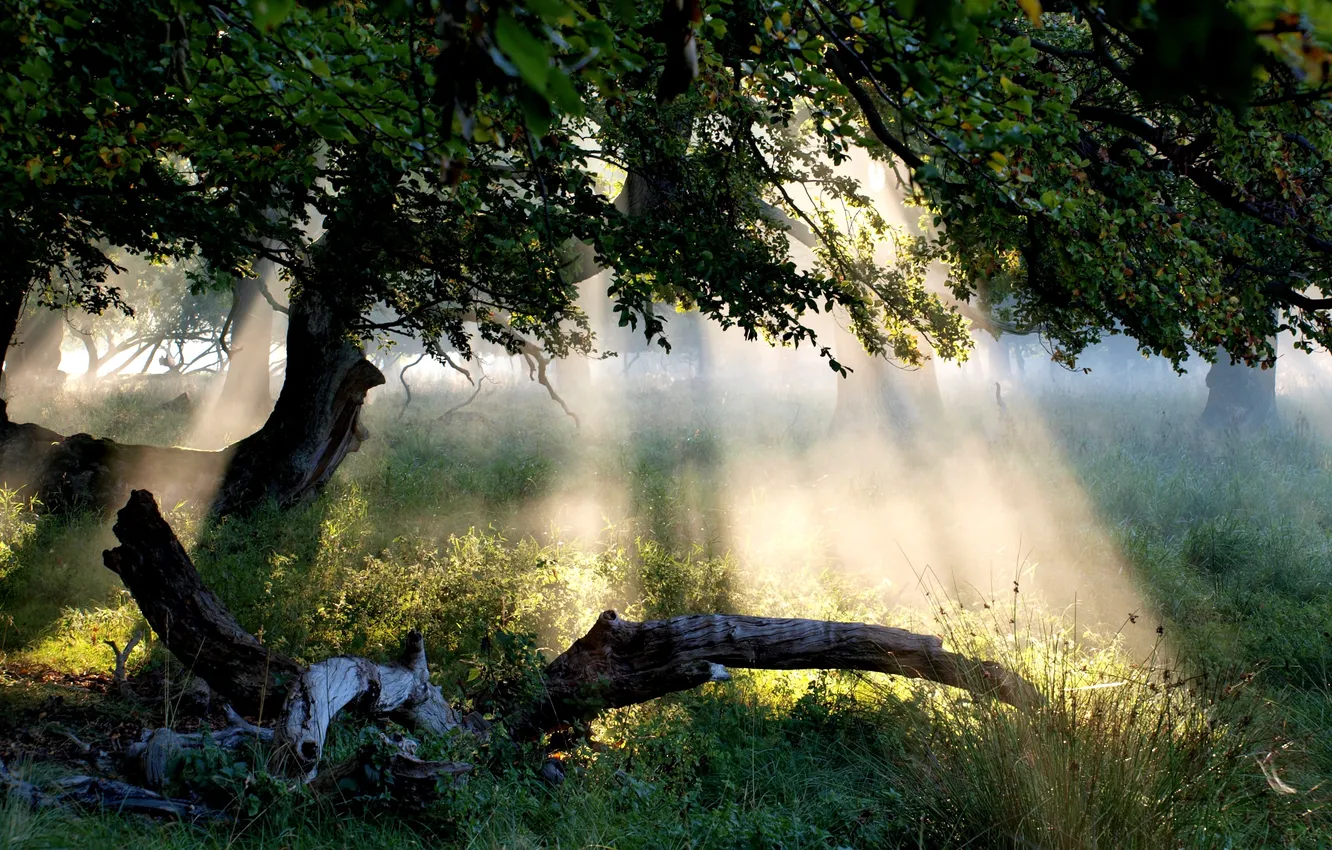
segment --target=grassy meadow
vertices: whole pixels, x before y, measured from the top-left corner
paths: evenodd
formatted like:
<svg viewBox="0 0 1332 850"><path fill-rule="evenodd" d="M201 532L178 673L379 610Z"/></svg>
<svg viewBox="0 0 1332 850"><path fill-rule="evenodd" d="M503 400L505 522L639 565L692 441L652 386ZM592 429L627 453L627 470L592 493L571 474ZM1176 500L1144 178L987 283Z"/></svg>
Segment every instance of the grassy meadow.
<svg viewBox="0 0 1332 850"><path fill-rule="evenodd" d="M953 423L910 441L828 434L831 398L661 382L570 400L585 420L579 430L534 386L503 387L450 414L468 390L416 388L411 406L387 390L364 413L373 438L345 463L322 499L302 509L207 525L186 505L163 505L210 586L261 639L307 662L339 653L391 656L408 628L424 629L431 666L446 695L484 713L497 684L532 674L539 653L554 656L610 607L633 619L710 611L871 621L943 634L952 648L997 659L1027 674L1051 701L1031 715L932 685L848 672L736 672L734 680L603 715L586 741L561 746L567 780L553 787L536 776L545 751L498 737L482 747L459 740L424 742L424 752L474 760L479 771L428 811L401 813L386 803L339 813L268 776L261 753L232 758L212 751L185 761L176 782L237 813L231 824L165 824L112 814L0 808L0 848L224 847L1013 848L1323 847L1332 844L1332 593L1332 455L1314 394L1284 397L1282 423L1261 434L1202 434L1192 425L1204 399L1196 392L1011 394L1002 417L987 391L949 397ZM130 657L141 701L127 704L106 689L112 657L103 640L124 641L141 620L100 555L112 542L109 517L49 518L33 512L18 492L0 502L0 758L39 785L78 767L63 732L106 745L142 725L185 724L180 666L153 640ZM163 405L171 396L145 389L93 396L74 389L41 403L12 402L13 417L129 441L175 443L190 430L189 414ZM334 727L333 758L365 741L364 724L345 718Z"/></svg>

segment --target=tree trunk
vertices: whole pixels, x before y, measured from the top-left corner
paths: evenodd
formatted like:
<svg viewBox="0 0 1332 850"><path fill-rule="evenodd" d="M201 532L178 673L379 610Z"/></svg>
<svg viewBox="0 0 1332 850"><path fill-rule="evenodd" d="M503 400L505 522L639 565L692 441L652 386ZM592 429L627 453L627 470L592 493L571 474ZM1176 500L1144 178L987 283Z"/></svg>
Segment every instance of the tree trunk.
<svg viewBox="0 0 1332 850"><path fill-rule="evenodd" d="M220 600L208 590L167 522L162 518L152 493L135 489L118 515L112 531L123 545L103 553L106 567L118 574L135 599L149 624L177 657L242 714L262 717L266 705L272 715L285 698L287 685L301 674L303 668L287 656L271 651L239 625Z"/></svg>
<svg viewBox="0 0 1332 850"><path fill-rule="evenodd" d="M220 514L249 510L269 497L286 507L316 495L349 451L354 451L367 435L358 420L367 390L384 383L383 375L367 361L319 295L307 290L305 296L293 305L289 323L287 376L277 404L265 425L253 435L221 452L122 444L81 434L65 437L35 425L10 423L0 402L0 480L40 499L46 510L107 509L124 501L131 489L150 489L172 500L212 499L213 510Z"/></svg>
<svg viewBox="0 0 1332 850"><path fill-rule="evenodd" d="M275 312L259 290L264 284L262 277L258 279L242 279L235 283L230 349L226 378L217 403L220 414L232 417L263 417L272 407L269 364ZM260 264L261 270L271 264L265 262Z"/></svg>
<svg viewBox="0 0 1332 850"><path fill-rule="evenodd" d="M1205 427L1223 429L1250 430L1267 424L1275 414L1276 394L1276 369L1274 364L1269 368L1250 367L1238 362L1232 363L1228 351L1218 348L1217 360L1210 368L1206 378L1206 385L1209 391L1207 403L1200 420Z"/></svg>
<svg viewBox="0 0 1332 850"><path fill-rule="evenodd" d="M337 313L317 289L308 287L292 298L288 320L286 375L276 405L262 429L235 445L235 453L214 503L214 510L222 514L246 510L270 497L283 507L296 504L318 493L348 453L356 450L368 434L360 423L360 409L369 390L386 382L381 372L365 358L361 345L353 340L346 325L338 319Z"/></svg>
<svg viewBox="0 0 1332 850"><path fill-rule="evenodd" d="M729 678L726 666L783 670L823 668L863 670L920 678L990 696L1027 710L1044 702L1030 683L997 664L947 652L938 637L869 624L702 614L636 624L606 611L585 636L547 666L541 679L546 689L532 704L514 705L506 721L515 734L532 735L583 721L605 709L639 703L670 693ZM375 717L388 717L437 734L461 728L480 733L487 728L483 720L459 717L430 681L420 633L409 634L401 661L386 664L355 657L337 657L301 669L294 661L262 647L206 588L148 492L136 491L122 510L113 529L122 546L104 553L105 564L120 575L149 621L178 660L239 708L255 713L281 696L284 705L276 726L275 742L285 746L289 761L308 779L313 778L330 722L345 707Z"/></svg>
<svg viewBox="0 0 1332 850"><path fill-rule="evenodd" d="M9 350L13 342L26 299L28 290L27 285L19 285L5 278L0 284L0 364L4 364L8 357Z"/></svg>

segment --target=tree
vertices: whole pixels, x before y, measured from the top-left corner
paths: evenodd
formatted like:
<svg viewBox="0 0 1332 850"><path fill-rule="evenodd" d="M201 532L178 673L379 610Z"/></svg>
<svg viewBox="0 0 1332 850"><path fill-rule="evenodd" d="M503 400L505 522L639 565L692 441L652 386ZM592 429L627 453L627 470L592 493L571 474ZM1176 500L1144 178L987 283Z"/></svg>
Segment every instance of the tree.
<svg viewBox="0 0 1332 850"><path fill-rule="evenodd" d="M846 136L841 122L858 119L881 153L909 169L918 202L940 227L931 245L948 264L955 295L998 304L1001 320L1043 328L1066 363L1107 330L1123 329L1147 350L1181 362L1191 350L1213 359L1218 347L1250 364L1275 362L1268 338L1289 329L1304 349L1329 343L1328 206L1323 184L1329 147L1327 104L1321 76L1303 77L1258 50L1260 41L1309 53L1312 36L1284 17L1253 31L1229 7L1199 8L1213 17L1176 54L1177 65L1167 70L1161 44L1174 11L1158 6L1157 30L1116 16L1116 7L1074 4L1032 19L1002 4L961 26L928 28L868 5L829 6L792 3L757 49L784 49L787 72L798 77L830 144ZM1259 66L1251 89L1245 75L1200 76L1186 68L1190 56L1217 54L1224 44ZM840 94L850 95L858 110L849 110Z"/></svg>
<svg viewBox="0 0 1332 850"><path fill-rule="evenodd" d="M954 297L994 306L997 321L1043 326L1067 362L1105 330L1122 327L1145 348L1181 362L1189 349L1265 361L1274 331L1290 327L1306 346L1325 344L1323 152L1328 146L1322 85L1257 52L1258 40L1275 41L1302 61L1318 56L1315 35L1280 17L1246 19L1220 3L1202 3L1200 30L1178 30L1173 6L1144 17L1125 7L1068 5L1037 16L1037 5L894 7L865 3L715 3L696 22L626 4L609 9L515 3L370 4L363 9L230 4L131 11L109 0L96 18L71 16L61 40L45 35L49 5L20 4L25 35L9 76L46 72L46 84L11 98L7 124L36 110L45 115L12 146L8 193L21 203L7 225L22 237L26 286L69 267L80 273L74 295L113 304L115 291L96 286L110 240L152 253L203 256L216 279L237 280L265 259L279 268L291 291L288 378L266 427L228 451L219 510L242 509L263 498L289 504L314 492L361 437L356 414L366 391L384 380L362 355L364 341L393 332L419 337L433 355L469 355L473 338L557 357L594 346L573 285L580 252L614 273L608 290L620 319L667 343L655 303L676 304L775 343L815 343L807 316L840 309L868 352L918 367L928 356L963 357L969 343L962 313L926 288L920 268L945 260ZM906 169L915 202L934 218L935 232L903 238L895 264L875 256L887 230L867 196L835 167L857 145ZM615 165L649 202L626 212L594 188L601 162ZM803 273L789 259L788 222L804 225L818 242L819 267ZM92 23L106 18L127 30L111 47ZM1210 76L1186 73L1196 58L1228 57ZM40 62L86 50L101 64ZM60 194L88 212L62 219Z"/></svg>

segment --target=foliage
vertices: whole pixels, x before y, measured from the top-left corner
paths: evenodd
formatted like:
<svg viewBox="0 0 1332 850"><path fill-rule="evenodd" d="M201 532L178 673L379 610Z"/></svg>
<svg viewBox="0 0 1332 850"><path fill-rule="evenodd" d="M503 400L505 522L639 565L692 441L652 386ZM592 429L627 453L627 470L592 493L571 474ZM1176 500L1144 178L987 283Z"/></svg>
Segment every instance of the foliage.
<svg viewBox="0 0 1332 850"><path fill-rule="evenodd" d="M665 300L784 345L815 341L806 316L841 309L867 348L914 364L930 354L963 357L968 346L963 317L923 283L931 261L949 262L953 295L999 311L992 327L1043 327L1067 362L1103 331L1123 331L1177 362L1191 350L1270 361L1269 336L1287 326L1318 346L1332 338L1323 310L1325 106L1319 65L1322 7L1300 20L1268 5L1198 4L1187 28L1173 6L1016 4L707 3L696 24L628 3L588 7L560 2L310 4L272 3L69 5L17 1L6 25L5 184L7 241L22 246L14 286L38 280L47 302L98 309L123 299L101 283L115 264L106 243L153 255L203 256L221 285L265 257L281 264L295 291L317 288L354 335L416 335L434 355L470 354L473 334L517 352L535 343L557 357L595 345L575 299L589 263L617 270L610 291L622 320L659 337L666 325L655 304ZM834 171L854 147L906 165L914 194L938 232L897 237L897 265L887 267L874 249L891 235L860 188ZM792 264L785 221L811 230L820 264L809 272ZM595 189L607 164L629 175L619 207ZM698 53L697 80L678 51L681 43ZM311 215L321 218L325 236L311 240Z"/></svg>

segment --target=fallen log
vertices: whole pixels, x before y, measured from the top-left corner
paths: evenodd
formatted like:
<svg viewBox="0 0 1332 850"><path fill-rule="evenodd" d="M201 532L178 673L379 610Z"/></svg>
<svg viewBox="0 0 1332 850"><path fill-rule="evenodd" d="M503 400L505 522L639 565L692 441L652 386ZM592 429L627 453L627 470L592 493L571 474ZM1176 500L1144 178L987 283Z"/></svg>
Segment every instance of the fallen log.
<svg viewBox="0 0 1332 850"><path fill-rule="evenodd" d="M1025 710L1044 702L1031 683L998 664L946 651L940 638L872 624L724 615L690 615L660 621L632 622L606 610L588 632L545 668L543 693L530 705L511 706L509 729L530 735L575 724L607 709L639 703L729 677L727 667L782 670L837 669L870 671L923 679L1004 701ZM148 492L135 490L112 529L123 545L103 555L108 567L120 574L147 618L179 661L244 712L283 699L274 737L287 759L306 780L314 779L330 722L343 709L392 720L436 735L458 729L481 733L485 721L460 717L430 681L421 634L409 633L401 660L387 664L356 657L337 657L303 668L290 658L271 652L243 629L205 586Z"/></svg>
<svg viewBox="0 0 1332 850"><path fill-rule="evenodd" d="M262 717L266 706L270 716L283 702L287 683L298 678L304 669L296 661L263 645L237 622L220 600L206 586L167 522L162 518L152 493L135 489L118 515L113 531L122 545L103 554L105 566L119 575L154 631L161 637L173 655L242 714Z"/></svg>
<svg viewBox="0 0 1332 850"><path fill-rule="evenodd" d="M994 662L978 660L944 650L941 637L864 623L727 615L687 615L659 621L635 622L620 618L615 611L604 611L588 633L551 663L545 670L546 698L539 707L545 728L575 720L586 720L602 710L641 703L663 695L730 678L727 667L778 670L815 669L861 670L922 679L992 697L1026 710L1044 702L1031 683Z"/></svg>
<svg viewBox="0 0 1332 850"><path fill-rule="evenodd" d="M122 545L103 554L105 565L120 576L147 620L175 657L241 713L263 718L266 705L270 714L278 707L275 742L306 778L314 776L330 722L344 708L372 717L386 717L408 727L440 735L459 727L480 731L481 723L459 717L430 680L421 634L408 634L403 656L398 662L382 664L362 658L339 656L304 667L292 659L263 645L240 625L217 597L208 590L148 491L135 490L119 513L113 531Z"/></svg>
<svg viewBox="0 0 1332 850"><path fill-rule="evenodd" d="M221 730L204 732L180 733L168 728L144 729L139 741L129 746L124 753L125 760L136 765L148 788L158 790L164 787L170 777L177 757L183 750L204 748L210 744L220 749L233 750L254 743L271 744L274 736L273 729L256 726L238 715L230 706L224 706L229 724Z"/></svg>
<svg viewBox="0 0 1332 850"><path fill-rule="evenodd" d="M38 500L43 511L59 514L86 509L108 509L124 500L132 484L151 488L173 500L182 501L212 492L233 456L230 449L218 452L180 448L124 444L86 434L62 435L37 425L9 421L5 402L0 399L0 482Z"/></svg>

